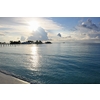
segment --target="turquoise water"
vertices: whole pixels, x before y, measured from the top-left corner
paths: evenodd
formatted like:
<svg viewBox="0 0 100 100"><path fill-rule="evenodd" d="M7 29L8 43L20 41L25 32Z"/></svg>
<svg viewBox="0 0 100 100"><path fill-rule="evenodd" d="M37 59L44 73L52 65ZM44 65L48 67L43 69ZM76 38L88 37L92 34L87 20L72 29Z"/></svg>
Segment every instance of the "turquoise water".
<svg viewBox="0 0 100 100"><path fill-rule="evenodd" d="M6 46L2 47L1 45L0 47L0 71L18 78L22 79L31 83L42 84L99 84L100 82L100 44L96 43L55 43L51 44L42 44L38 45L34 44L28 45Z"/></svg>

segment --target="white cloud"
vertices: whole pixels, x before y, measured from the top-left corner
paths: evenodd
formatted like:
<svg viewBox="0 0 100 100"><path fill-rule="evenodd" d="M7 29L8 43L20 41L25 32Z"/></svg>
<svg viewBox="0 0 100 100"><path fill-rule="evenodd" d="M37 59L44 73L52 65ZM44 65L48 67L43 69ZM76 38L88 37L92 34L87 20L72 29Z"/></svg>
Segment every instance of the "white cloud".
<svg viewBox="0 0 100 100"><path fill-rule="evenodd" d="M23 40L25 39L21 37L23 37L34 40L46 40L51 39L59 41L63 41L64 39L64 41L85 40L93 40L97 39L99 42L100 36L100 25L98 24L93 23L92 20L89 19L86 21L81 20L79 24L80 25L75 26L74 30L70 31L66 29L67 31L62 30L65 28L60 24L58 23L53 21L52 19L48 17L49 18L45 17L47 18L40 17L36 18L37 17L7 17L3 18L4 17L0 18L0 37L2 37L2 41L4 37L8 38L5 40L12 40L16 39L20 37L22 41ZM37 21L40 27L37 31L31 32L31 30L29 30L29 22L34 21L34 20ZM57 37L57 32L58 34L60 31L60 35L59 33L58 36ZM41 29L41 33L40 31Z"/></svg>
<svg viewBox="0 0 100 100"><path fill-rule="evenodd" d="M100 25L99 24L95 24L91 21L93 20L88 19L87 21L82 21L77 25L75 26L73 30L64 32L63 33L61 38L55 38L57 39L53 38L54 41L63 41L66 42L64 41L71 42L76 42L74 41L81 42L97 42L95 43L99 42L100 44Z"/></svg>
<svg viewBox="0 0 100 100"><path fill-rule="evenodd" d="M27 39L23 36L21 36L20 40L23 41L25 41Z"/></svg>
<svg viewBox="0 0 100 100"><path fill-rule="evenodd" d="M33 40L31 41L38 40L48 40L47 32L45 32L45 30L41 27L40 27L35 31L33 31L32 35L28 37L28 40Z"/></svg>
<svg viewBox="0 0 100 100"><path fill-rule="evenodd" d="M100 27L94 23L93 24L92 20L88 19L86 22L83 22L81 23L81 27L86 28L91 30L100 31Z"/></svg>
<svg viewBox="0 0 100 100"><path fill-rule="evenodd" d="M37 17L39 18L33 17L34 18L30 17L1 17L0 20L0 32L5 35L9 37L9 36L13 37L11 39L15 39L14 37L20 37L22 36L27 37L31 36L31 32L32 33L30 29L29 31L29 22L34 21L34 20L38 22L40 27L42 27L49 37L48 33L51 34L57 34L52 31L60 30L64 29L63 28L61 25L53 21L49 17L47 18Z"/></svg>
<svg viewBox="0 0 100 100"><path fill-rule="evenodd" d="M75 29L77 30L72 31L71 34L74 39L79 40L84 40L87 39L85 40L89 39L87 40L95 39L99 39L100 37L100 27L96 24L93 23L92 20L88 19L87 21L81 22L81 24L76 26Z"/></svg>

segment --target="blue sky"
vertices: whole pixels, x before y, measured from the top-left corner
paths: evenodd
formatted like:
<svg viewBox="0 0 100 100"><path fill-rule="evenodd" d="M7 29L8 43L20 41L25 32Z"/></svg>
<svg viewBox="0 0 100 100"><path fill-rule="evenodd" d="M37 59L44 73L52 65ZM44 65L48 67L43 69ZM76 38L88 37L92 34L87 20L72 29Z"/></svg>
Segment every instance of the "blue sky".
<svg viewBox="0 0 100 100"><path fill-rule="evenodd" d="M64 27L68 26L68 28L70 28L71 30L71 28L76 26L78 23L84 21L82 22L87 21L87 19L91 19L93 22L94 23L98 24L99 22L100 24L100 18L98 17L52 17L52 20L56 22L61 23Z"/></svg>
<svg viewBox="0 0 100 100"><path fill-rule="evenodd" d="M14 41L15 40L19 40L24 41L31 40L35 41L36 40L49 40L62 42L63 41L71 42L74 41L81 41L96 42L100 42L100 17L0 17L0 41L3 42L9 42L10 40Z"/></svg>

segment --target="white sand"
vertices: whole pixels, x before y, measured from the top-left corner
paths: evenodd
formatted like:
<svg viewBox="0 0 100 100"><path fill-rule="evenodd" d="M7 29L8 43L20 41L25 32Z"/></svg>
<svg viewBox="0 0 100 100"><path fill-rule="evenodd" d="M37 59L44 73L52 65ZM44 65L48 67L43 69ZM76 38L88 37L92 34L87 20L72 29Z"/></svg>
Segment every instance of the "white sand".
<svg viewBox="0 0 100 100"><path fill-rule="evenodd" d="M0 72L0 84L30 84L28 82L18 79L9 75L4 74Z"/></svg>

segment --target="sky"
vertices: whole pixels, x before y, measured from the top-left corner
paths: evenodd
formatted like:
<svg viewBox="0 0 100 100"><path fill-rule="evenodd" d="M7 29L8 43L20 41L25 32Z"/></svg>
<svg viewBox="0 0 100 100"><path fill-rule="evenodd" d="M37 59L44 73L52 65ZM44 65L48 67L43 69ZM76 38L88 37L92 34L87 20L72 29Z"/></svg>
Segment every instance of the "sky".
<svg viewBox="0 0 100 100"><path fill-rule="evenodd" d="M45 41L62 42L89 42L100 43L100 17L0 17L0 42L18 41L19 40L23 42L26 41L30 40L34 41L39 40Z"/></svg>

